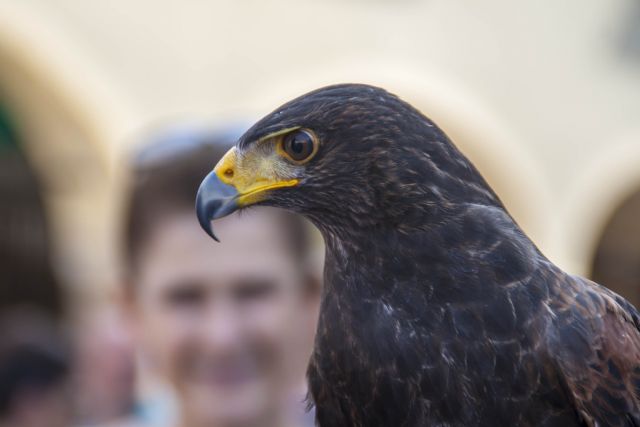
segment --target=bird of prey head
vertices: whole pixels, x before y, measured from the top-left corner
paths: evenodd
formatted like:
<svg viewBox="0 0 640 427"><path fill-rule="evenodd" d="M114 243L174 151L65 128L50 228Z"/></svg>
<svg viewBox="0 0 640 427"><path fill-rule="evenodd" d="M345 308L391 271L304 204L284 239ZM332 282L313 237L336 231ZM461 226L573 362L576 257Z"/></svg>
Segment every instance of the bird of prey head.
<svg viewBox="0 0 640 427"><path fill-rule="evenodd" d="M383 225L408 229L423 226L425 215L436 222L459 202L501 206L496 196L475 169L456 149L437 126L410 105L382 89L361 84L345 84L323 88L297 98L282 106L258 122L242 136L236 146L229 151L202 183L197 198L197 212L201 225L214 238L210 220L225 216L238 209L257 204L276 206L299 212L310 218L321 230L351 232L362 231Z"/></svg>

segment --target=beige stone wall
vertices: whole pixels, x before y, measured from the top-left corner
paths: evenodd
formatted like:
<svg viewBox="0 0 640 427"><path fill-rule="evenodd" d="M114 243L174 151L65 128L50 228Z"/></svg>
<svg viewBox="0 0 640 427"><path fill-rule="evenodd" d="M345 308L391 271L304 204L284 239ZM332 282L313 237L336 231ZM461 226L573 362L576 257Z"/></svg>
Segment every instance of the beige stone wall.
<svg viewBox="0 0 640 427"><path fill-rule="evenodd" d="M519 222L550 258L574 273L587 274L600 229L621 200L640 185L640 61L624 57L619 42L633 0L573 0L560 3L551 1L340 0L222 0L109 0L0 0L0 90L13 105L28 141L28 153L52 185L48 195L64 272L81 288L89 283L100 290L114 285L117 217L123 169L120 161L139 138L156 125L181 120L216 124L230 119L250 122L293 96L326 84L351 81L379 84L409 100L440 124L489 179Z"/></svg>

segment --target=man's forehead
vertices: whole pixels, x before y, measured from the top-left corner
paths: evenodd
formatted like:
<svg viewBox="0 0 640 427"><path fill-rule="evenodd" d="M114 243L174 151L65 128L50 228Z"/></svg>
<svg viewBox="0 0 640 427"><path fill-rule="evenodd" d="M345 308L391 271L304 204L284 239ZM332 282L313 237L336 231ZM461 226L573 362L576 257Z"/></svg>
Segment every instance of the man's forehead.
<svg viewBox="0 0 640 427"><path fill-rule="evenodd" d="M235 214L217 221L216 227L221 237L221 243L213 242L202 232L192 213L179 214L168 218L159 223L157 229L144 250L143 257L155 264L161 263L165 269L169 268L178 269L194 268L200 263L206 263L210 268L224 271L241 266L266 268L275 263L283 268L285 263L292 263L294 256L287 244L287 235L283 231L284 221L279 220L277 212L264 209L255 209L245 213Z"/></svg>

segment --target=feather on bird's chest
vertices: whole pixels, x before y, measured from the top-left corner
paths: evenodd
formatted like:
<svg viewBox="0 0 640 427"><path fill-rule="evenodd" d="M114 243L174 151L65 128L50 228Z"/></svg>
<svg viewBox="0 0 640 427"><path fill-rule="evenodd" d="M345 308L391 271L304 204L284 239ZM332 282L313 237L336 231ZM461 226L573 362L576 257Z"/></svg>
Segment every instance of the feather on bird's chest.
<svg viewBox="0 0 640 427"><path fill-rule="evenodd" d="M467 271L463 262L457 269L453 261L469 255L450 247L437 254L422 241L425 251L410 249L418 258L403 257L403 245L393 250L369 247L365 250L344 246L339 242L330 242L325 271L327 289L324 294L315 349L309 373L312 395L324 413L317 413L320 421L323 416L331 420L327 425L448 425L482 425L480 421L516 423L518 419L501 419L501 414L522 415L530 397L544 388L552 390L554 385L540 385L540 377L546 377L536 349L544 325L536 325L531 322L544 297L526 288L524 281L505 289L477 271ZM448 287L448 299L442 300L439 287ZM444 258L449 265L439 265ZM484 405L478 408L480 396Z"/></svg>

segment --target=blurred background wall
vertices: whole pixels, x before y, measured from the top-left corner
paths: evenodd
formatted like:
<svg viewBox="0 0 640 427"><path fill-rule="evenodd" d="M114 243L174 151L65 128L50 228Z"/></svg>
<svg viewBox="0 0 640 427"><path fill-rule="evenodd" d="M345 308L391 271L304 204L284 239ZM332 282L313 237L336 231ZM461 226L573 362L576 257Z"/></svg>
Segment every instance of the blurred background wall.
<svg viewBox="0 0 640 427"><path fill-rule="evenodd" d="M271 1L245 0L114 0L101 2L81 0L0 0L0 105L3 126L19 137L18 147L44 185L45 209L49 217L56 268L71 288L71 294L88 302L103 298L118 282L118 220L125 172L122 165L133 145L152 129L167 122L182 121L211 126L231 120L248 123L303 92L334 82L361 82L380 85L411 102L438 123L483 172L515 217L548 257L573 273L592 276L639 304L640 289L640 2L636 0L585 0L512 2L507 0L463 1L427 0L283 0Z"/></svg>

